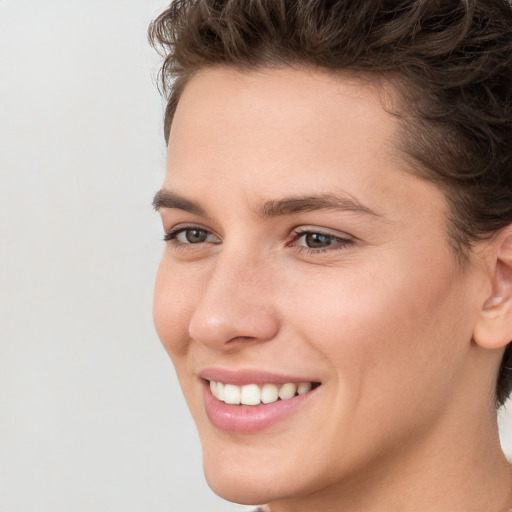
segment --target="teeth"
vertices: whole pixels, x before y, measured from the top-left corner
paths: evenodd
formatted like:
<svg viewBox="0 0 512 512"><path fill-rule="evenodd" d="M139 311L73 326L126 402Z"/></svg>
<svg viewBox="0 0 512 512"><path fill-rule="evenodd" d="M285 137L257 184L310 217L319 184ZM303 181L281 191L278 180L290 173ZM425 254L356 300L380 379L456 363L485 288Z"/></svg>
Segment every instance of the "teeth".
<svg viewBox="0 0 512 512"><path fill-rule="evenodd" d="M238 386L230 384L224 384L224 403L236 405L240 404L241 392L241 388Z"/></svg>
<svg viewBox="0 0 512 512"><path fill-rule="evenodd" d="M260 402L260 398L261 394L259 386L255 384L247 385L241 387L241 403L245 405L258 405Z"/></svg>
<svg viewBox="0 0 512 512"><path fill-rule="evenodd" d="M310 382L306 382L298 385L297 390L297 394L300 395L305 393L311 390L312 388L312 383Z"/></svg>
<svg viewBox="0 0 512 512"><path fill-rule="evenodd" d="M214 396L216 396L220 399L218 400L224 400L224 384L221 382L217 382L217 395Z"/></svg>
<svg viewBox="0 0 512 512"><path fill-rule="evenodd" d="M278 389L276 385L272 384L264 384L261 390L261 402L265 404L271 403L277 401L278 399Z"/></svg>
<svg viewBox="0 0 512 512"><path fill-rule="evenodd" d="M251 384L240 386L213 381L210 381L210 388L213 395L219 400L231 405L259 405L260 403L267 404L277 401L279 399L286 400L298 395L306 393L312 389L312 382L303 382L298 384L292 383L287 383L283 384L279 387L271 383L267 383L262 386L255 384Z"/></svg>
<svg viewBox="0 0 512 512"><path fill-rule="evenodd" d="M287 383L282 385L279 391L279 397L283 400L289 399L290 398L294 396L297 390L297 388L296 384L291 383Z"/></svg>

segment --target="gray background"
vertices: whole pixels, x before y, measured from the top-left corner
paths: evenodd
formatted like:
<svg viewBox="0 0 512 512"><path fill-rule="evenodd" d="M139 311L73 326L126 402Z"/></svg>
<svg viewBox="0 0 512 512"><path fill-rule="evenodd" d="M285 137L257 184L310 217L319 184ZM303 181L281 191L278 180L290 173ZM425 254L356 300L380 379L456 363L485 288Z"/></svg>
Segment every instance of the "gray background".
<svg viewBox="0 0 512 512"><path fill-rule="evenodd" d="M154 332L151 316L152 285L162 246L160 224L149 203L163 178L165 155L161 124L162 104L152 81L158 60L146 43L146 26L167 2L160 0L0 0L0 512L184 512L244 510L214 496L203 481L198 440L168 359ZM512 422L505 414L502 432L506 452L512 453Z"/></svg>

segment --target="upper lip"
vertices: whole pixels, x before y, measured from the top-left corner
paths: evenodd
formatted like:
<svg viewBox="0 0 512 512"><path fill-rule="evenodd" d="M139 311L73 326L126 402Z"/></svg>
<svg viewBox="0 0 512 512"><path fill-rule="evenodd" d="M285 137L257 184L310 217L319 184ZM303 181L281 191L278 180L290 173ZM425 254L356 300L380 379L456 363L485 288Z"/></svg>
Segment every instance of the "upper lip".
<svg viewBox="0 0 512 512"><path fill-rule="evenodd" d="M289 375L282 373L276 373L267 371L248 369L235 370L213 367L207 367L198 372L198 376L205 380L232 384L240 386L250 384L261 384L270 383L277 384L311 382L321 382L317 379L312 379L306 376Z"/></svg>

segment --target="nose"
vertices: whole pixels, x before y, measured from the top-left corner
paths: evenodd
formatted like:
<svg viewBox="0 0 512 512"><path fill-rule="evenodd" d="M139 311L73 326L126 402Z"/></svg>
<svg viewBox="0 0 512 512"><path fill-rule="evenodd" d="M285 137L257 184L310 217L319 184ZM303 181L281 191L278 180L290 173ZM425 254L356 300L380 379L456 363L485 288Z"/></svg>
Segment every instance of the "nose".
<svg viewBox="0 0 512 512"><path fill-rule="evenodd" d="M271 300L272 294L271 290L273 281L268 265L246 257L241 253L230 256L218 256L205 276L205 287L192 315L189 325L189 335L194 340L215 349L225 349L234 347L240 342L261 342L273 339L279 330L279 321Z"/></svg>

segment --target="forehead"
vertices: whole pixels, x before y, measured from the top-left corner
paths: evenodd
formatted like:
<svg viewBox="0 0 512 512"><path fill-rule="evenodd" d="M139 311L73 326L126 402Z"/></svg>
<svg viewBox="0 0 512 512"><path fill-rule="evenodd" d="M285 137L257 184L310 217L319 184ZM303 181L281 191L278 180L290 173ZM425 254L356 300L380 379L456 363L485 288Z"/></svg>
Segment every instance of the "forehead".
<svg viewBox="0 0 512 512"><path fill-rule="evenodd" d="M292 168L299 174L301 169L311 173L320 165L330 165L335 162L344 167L365 166L365 160L376 162L395 159L394 165L407 166L396 154L392 140L398 131L397 120L385 110L382 104L382 85L363 83L355 78L304 69L267 69L259 71L243 72L228 68L221 67L199 71L186 86L176 110L169 138L169 172L185 170L191 172L199 166L203 172L230 168L240 174L247 170L253 174L256 166L261 173L266 167L273 171L274 178Z"/></svg>
<svg viewBox="0 0 512 512"><path fill-rule="evenodd" d="M394 148L393 140L398 132L398 120L383 108L382 98L391 96L380 82L374 84L356 78L305 69L267 69L259 71L243 72L223 67L201 70L186 86L177 108L169 136L167 173L165 187L183 195L190 193L211 197L218 190L220 198L229 184L230 194L260 202L288 195L320 194L342 192L354 196L367 205L377 195L401 200L396 189L404 190L410 182L419 180L401 169L410 170Z"/></svg>
<svg viewBox="0 0 512 512"><path fill-rule="evenodd" d="M215 67L199 71L186 86L180 99L174 117L170 137L172 144L178 124L180 131L221 126L225 123L236 124L240 135L262 138L265 134L281 130L283 139L292 129L294 133L332 135L333 122L340 126L352 127L353 137L359 134L353 130L355 123L365 121L363 128L370 139L377 132L385 132L389 136L396 130L396 118L391 117L381 103L385 93L388 98L393 89L377 76L372 81L367 78L363 80L348 74L343 75L308 69L283 68L252 71L239 71L226 67Z"/></svg>

